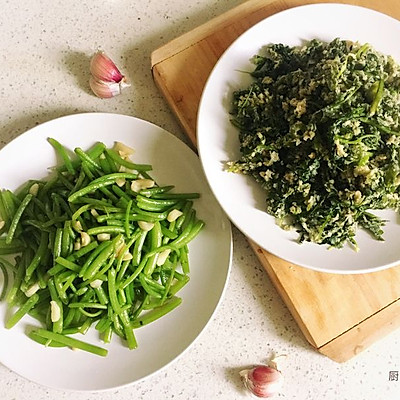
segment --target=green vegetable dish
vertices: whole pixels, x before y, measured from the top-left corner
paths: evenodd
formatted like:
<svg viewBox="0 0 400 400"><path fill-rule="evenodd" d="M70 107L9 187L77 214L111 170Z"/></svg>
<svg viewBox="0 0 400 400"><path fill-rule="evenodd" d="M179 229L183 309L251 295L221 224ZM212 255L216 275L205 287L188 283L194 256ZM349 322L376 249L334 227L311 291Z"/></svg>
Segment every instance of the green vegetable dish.
<svg viewBox="0 0 400 400"><path fill-rule="evenodd" d="M254 80L249 87L236 91L233 96L232 121L239 130L241 156L239 160L228 162L228 171L251 175L266 191L266 211L276 217L277 222L283 229L297 229L299 242L307 241L339 248L348 243L357 248L355 236L358 227L367 230L375 239L382 240L384 221L373 214L372 210L399 208L400 160L400 66L389 56L383 55L368 45L336 39L329 43L314 39L300 47L291 47L281 44L268 45L252 60L256 66L251 74Z"/></svg>
<svg viewBox="0 0 400 400"><path fill-rule="evenodd" d="M53 176L44 181L29 181L16 194L7 189L0 192L0 211L1 219L0 256L0 267L4 276L4 283L0 300L6 299L10 308L18 307L6 322L4 327L11 328L28 314L41 322L43 327L32 329L28 334L31 339L46 346L78 348L101 356L107 356L107 349L87 343L69 335L77 333L85 334L94 323L104 343L110 343L113 333L124 339L131 350L137 347L134 330L155 321L180 305L182 300L177 294L189 281L189 268L188 245L205 225L197 216L193 204L199 193L175 193L172 186L159 186L150 176L151 165L135 164L129 160L130 148L120 143L109 149L102 143L97 143L90 150L75 149L76 159L71 159L65 148L53 138L48 140L63 160L63 164L55 168ZM15 263L8 261L13 254Z"/></svg>

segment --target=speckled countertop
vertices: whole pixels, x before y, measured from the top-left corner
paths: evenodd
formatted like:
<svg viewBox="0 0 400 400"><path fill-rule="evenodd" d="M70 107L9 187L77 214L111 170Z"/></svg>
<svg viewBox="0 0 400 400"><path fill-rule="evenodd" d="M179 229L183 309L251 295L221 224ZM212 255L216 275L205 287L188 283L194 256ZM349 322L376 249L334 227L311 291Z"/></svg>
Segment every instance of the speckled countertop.
<svg viewBox="0 0 400 400"><path fill-rule="evenodd" d="M184 135L152 80L150 68L150 55L153 50L172 39L241 3L241 0L172 0L168 1L150 0L141 1L135 0L70 0L61 2L46 0L2 0L0 18L0 56L1 62L0 107L0 147L33 126L57 117L78 112L95 111L114 112L133 115L161 126L184 140ZM345 364L338 364L316 352L307 342L241 233L233 228L234 248L232 269L224 299L207 328L183 356L161 371L144 381L122 389L100 393L79 393L61 392L31 383L0 364L0 398L6 400L84 400L139 399L148 400L171 399L246 399L238 373L242 369L256 363L264 362L274 353L289 355L283 365L285 381L282 393L278 398L294 400L322 399L359 400L400 400L400 380L389 380L390 371L400 371L400 330L395 331ZM132 80L132 88L120 96L106 101L93 97L88 86L88 59L99 46L105 49Z"/></svg>

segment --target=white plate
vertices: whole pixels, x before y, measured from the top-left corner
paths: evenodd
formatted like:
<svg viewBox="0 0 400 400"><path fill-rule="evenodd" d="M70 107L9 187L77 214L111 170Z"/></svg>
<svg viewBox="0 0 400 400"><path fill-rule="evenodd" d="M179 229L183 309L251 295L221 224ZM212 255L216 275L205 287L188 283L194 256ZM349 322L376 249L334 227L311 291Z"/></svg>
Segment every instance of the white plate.
<svg viewBox="0 0 400 400"><path fill-rule="evenodd" d="M230 223L215 199L208 186L198 158L183 142L159 127L133 117L113 114L91 113L63 117L43 124L30 130L13 141L0 151L0 187L13 190L28 179L46 177L47 168L56 164L55 152L46 139L51 136L73 151L75 147L89 148L98 140L111 147L115 141L120 141L136 149L132 159L138 163L149 163L153 165L152 175L159 184L173 184L178 192L199 192L202 197L194 202L198 215L206 224L204 230L189 245L190 252L191 280L179 293L183 300L179 307L163 318L135 331L138 343L137 350L129 350L114 336L111 345L105 345L100 341L94 327L87 335L78 337L107 348L109 352L105 358L82 352L63 349L46 348L32 341L25 335L24 330L28 325L37 325L37 321L27 316L11 330L4 329L6 310L4 302L0 305L0 362L17 373L35 382L54 388L72 390L102 390L122 386L142 379L159 370L181 355L198 336L211 318L223 294L229 272L231 256L231 230Z"/></svg>
<svg viewBox="0 0 400 400"><path fill-rule="evenodd" d="M375 241L367 233L360 231L356 237L361 251L357 253L349 247L329 250L324 246L308 243L301 244L296 243L297 233L283 230L276 225L273 217L264 212L265 192L249 177L225 172L223 168L224 162L238 159L240 155L239 148L238 131L231 125L229 113L232 91L248 86L251 81L250 75L240 71L253 71L255 66L250 63L250 58L259 53L263 46L272 43L282 43L292 46L299 45L308 40L316 38L326 41L330 41L337 37L363 43L368 42L378 50L400 61L400 47L397 42L400 35L400 22L383 14L367 9L354 6L334 4L319 4L302 6L281 12L260 22L241 35L227 50L222 56L211 73L203 92L198 115L197 137L199 153L206 176L216 197L232 222L248 237L268 251L295 264L322 271L344 273L355 273L375 271L400 263L400 224L395 213L390 211L379 212L390 221L385 228L384 242Z"/></svg>

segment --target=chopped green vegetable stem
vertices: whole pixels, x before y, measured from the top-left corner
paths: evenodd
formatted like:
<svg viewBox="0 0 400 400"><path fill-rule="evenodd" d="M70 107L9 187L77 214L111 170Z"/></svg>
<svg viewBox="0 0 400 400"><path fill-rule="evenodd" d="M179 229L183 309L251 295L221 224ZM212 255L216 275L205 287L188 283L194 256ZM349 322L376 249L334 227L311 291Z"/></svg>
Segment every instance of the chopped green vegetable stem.
<svg viewBox="0 0 400 400"><path fill-rule="evenodd" d="M151 165L137 164L119 156L117 152L99 142L86 152L79 147L74 148L75 158L71 158L67 149L56 140L48 140L64 163L53 169L54 177L47 181L29 181L15 194L8 190L0 191L0 217L4 222L0 232L0 254L17 254L14 264L0 258L0 266L3 283L0 300L6 299L10 307L18 307L6 322L6 328L11 328L27 314L40 322L43 328L31 330L27 335L34 341L45 346L78 348L101 356L107 355L107 350L75 339L66 335L85 334L93 325L106 343L110 343L113 333L124 339L129 350L138 347L134 329L162 317L180 304L181 299L173 297L188 280L189 264L187 256L187 244L203 224L196 216L192 201L200 196L196 193L172 193L173 186L155 186L137 193L131 190L131 182L140 179L152 179L146 171L151 171ZM182 213L183 218L172 222L168 220L170 212L175 209ZM9 273L14 275L13 283L9 285ZM123 172L122 166L135 172ZM162 250L168 250L159 261ZM177 268L182 268L182 275Z"/></svg>

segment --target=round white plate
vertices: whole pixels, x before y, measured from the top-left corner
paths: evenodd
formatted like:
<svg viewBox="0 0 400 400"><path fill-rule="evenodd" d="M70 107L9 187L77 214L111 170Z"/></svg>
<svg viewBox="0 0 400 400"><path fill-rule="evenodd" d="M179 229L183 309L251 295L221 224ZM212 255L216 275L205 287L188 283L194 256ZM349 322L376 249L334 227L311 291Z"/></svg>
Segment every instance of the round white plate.
<svg viewBox="0 0 400 400"><path fill-rule="evenodd" d="M104 358L81 351L73 351L66 349L45 348L29 339L24 332L27 326L38 325L36 320L26 317L10 330L5 330L6 304L0 304L0 362L17 373L35 382L54 388L70 390L103 390L122 386L143 379L164 367L183 353L207 325L223 295L230 267L232 247L230 223L208 187L199 159L192 150L176 137L151 123L128 116L113 114L90 113L67 116L45 123L30 130L10 143L0 151L0 187L13 190L30 178L42 178L47 176L47 168L57 164L54 150L47 141L47 137L53 137L72 150L76 147L87 149L99 140L111 147L117 140L136 149L132 159L135 163L149 163L153 165L152 175L159 184L175 185L176 192L198 192L202 195L194 204L198 216L206 222L205 227L189 246L191 281L178 293L183 300L181 305L163 318L135 331L138 343L137 350L128 350L115 335L110 345L104 345L98 338L98 334L93 327L87 335L77 337L107 348L108 356Z"/></svg>
<svg viewBox="0 0 400 400"><path fill-rule="evenodd" d="M282 43L292 46L299 45L314 38L330 41L337 37L362 43L368 42L378 50L400 61L400 47L397 42L400 35L400 22L383 14L364 8L349 5L329 4L319 4L296 7L276 14L260 22L241 35L227 50L222 56L211 73L203 92L198 115L197 137L199 153L206 176L217 199L231 220L244 234L266 250L293 263L320 271L343 273L357 273L374 271L398 264L400 259L400 222L396 213L389 211L379 212L389 221L385 227L384 242L375 241L365 231L360 231L356 236L360 249L359 253L348 247L330 250L325 246L309 243L298 244L296 232L284 231L275 224L274 218L265 212L265 192L249 177L224 171L224 162L240 158L238 132L230 122L229 110L233 91L249 86L252 78L245 71L253 71L255 66L250 63L250 58L259 53L263 46L272 43Z"/></svg>

